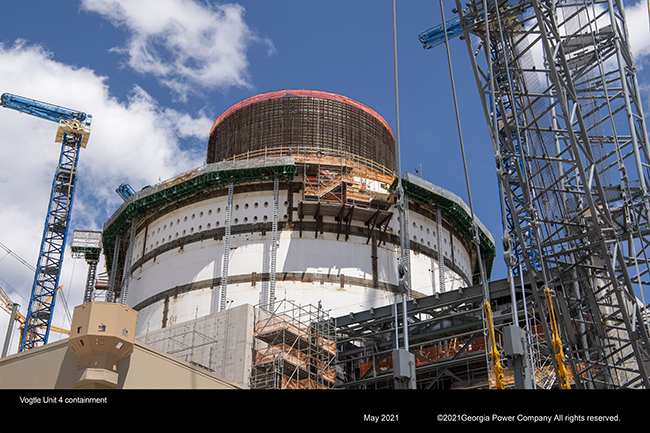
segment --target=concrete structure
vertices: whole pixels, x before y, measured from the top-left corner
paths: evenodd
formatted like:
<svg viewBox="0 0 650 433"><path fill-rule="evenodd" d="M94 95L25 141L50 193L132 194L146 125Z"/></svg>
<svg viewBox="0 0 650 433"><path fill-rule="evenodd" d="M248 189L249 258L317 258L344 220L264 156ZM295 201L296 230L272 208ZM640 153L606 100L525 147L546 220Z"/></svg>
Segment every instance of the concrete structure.
<svg viewBox="0 0 650 433"><path fill-rule="evenodd" d="M208 159L224 158L133 194L105 224L103 236L108 268L116 275L114 289L139 314L137 334L154 331L243 304L261 305L271 312L276 299L291 299L303 304L319 305L337 315L392 303L397 289L397 268L399 244L397 213L390 195L395 178L393 134L383 118L367 107L343 97L322 92L290 91L263 95L243 101L216 121L211 134ZM412 195L409 214L412 296L422 296L470 285L477 271L477 258L467 224L467 208L458 197L432 185L423 188L413 176L406 191L426 191L425 196ZM490 254L482 254L490 263L494 255L491 235L482 229ZM379 147L376 152L359 145ZM315 128L308 135L301 128ZM299 140L310 142L300 147Z"/></svg>
<svg viewBox="0 0 650 433"><path fill-rule="evenodd" d="M91 302L76 307L72 321L71 337L0 359L0 389L216 389L238 389L242 387L220 377L202 367L184 361L136 341L133 334L137 312L119 303Z"/></svg>
<svg viewBox="0 0 650 433"><path fill-rule="evenodd" d="M116 389L242 389L240 385L224 379L205 369L179 359L135 340L133 354L116 365L119 379L116 385ZM65 339L9 356L0 360L0 389L74 389L78 371L78 359L69 347L69 341Z"/></svg>
<svg viewBox="0 0 650 433"><path fill-rule="evenodd" d="M121 304L101 302L89 302L75 307L69 340L71 349L79 360L78 374L75 383L76 388L103 388L116 389L118 382L117 364L127 358L133 351L135 326L137 319L137 312Z"/></svg>
<svg viewBox="0 0 650 433"><path fill-rule="evenodd" d="M252 337L250 321L228 325L211 316L244 306L250 319L252 305L273 316L280 300L319 307L316 322L324 318L323 313L338 315L392 304L398 291L399 223L393 192L396 185L394 136L387 122L369 107L343 96L322 92L299 90L261 94L238 103L218 118L210 132L206 165L131 194L104 225L102 240L111 282L107 299L118 299L138 312L137 335L185 358L189 353L171 342L184 330L197 325L208 340L227 338L225 326L234 327ZM409 205L407 213L410 296L416 298L470 286L479 274L478 255L474 245L469 208L459 197L413 175L402 178ZM248 373L225 368L234 357L248 365L250 358L223 341L211 346L210 356L196 351L190 359L246 386ZM489 276L495 252L493 238L479 221L482 257ZM315 361L326 378L330 376L326 343L315 350L324 361ZM261 350L287 345L269 340ZM306 376L296 386L315 380ZM300 351L298 360L310 355ZM158 341L166 334L169 343ZM198 347L185 341L185 347Z"/></svg>
<svg viewBox="0 0 650 433"><path fill-rule="evenodd" d="M250 304L246 304L213 314L137 336L137 340L151 347L208 370L222 378L248 388L253 362L253 331L255 322L259 319L260 311L253 308Z"/></svg>

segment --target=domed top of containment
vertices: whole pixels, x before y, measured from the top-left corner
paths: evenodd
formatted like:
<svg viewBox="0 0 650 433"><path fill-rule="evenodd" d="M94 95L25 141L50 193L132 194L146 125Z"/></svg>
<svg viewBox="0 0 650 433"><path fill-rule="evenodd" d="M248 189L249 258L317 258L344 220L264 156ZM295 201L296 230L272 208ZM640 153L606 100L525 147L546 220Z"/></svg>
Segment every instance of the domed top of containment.
<svg viewBox="0 0 650 433"><path fill-rule="evenodd" d="M208 163L233 159L272 156L280 154L295 155L320 151L362 158L394 171L396 165L395 142L392 130L384 118L366 105L341 95L313 90L284 90L254 96L235 104L223 113L215 122L210 133L207 158Z"/></svg>

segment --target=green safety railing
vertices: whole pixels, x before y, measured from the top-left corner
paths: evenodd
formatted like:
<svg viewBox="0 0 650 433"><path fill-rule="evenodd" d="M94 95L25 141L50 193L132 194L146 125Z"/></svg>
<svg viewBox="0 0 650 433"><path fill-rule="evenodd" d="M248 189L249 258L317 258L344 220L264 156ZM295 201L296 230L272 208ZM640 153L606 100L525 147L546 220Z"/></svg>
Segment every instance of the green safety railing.
<svg viewBox="0 0 650 433"><path fill-rule="evenodd" d="M438 187L441 191L437 192L431 188L415 183L417 181L422 184L429 183L420 179L416 179L408 174L402 180L402 185L406 195L424 205L429 206L434 208L439 207L442 213L446 219L456 226L460 234L474 246L473 240L474 236L472 229L472 218L461 199L448 192L442 194L442 188ZM479 241L481 256L485 264L486 279L490 280L493 263L496 256L496 248L490 235L480 222L477 222L479 237ZM477 276L480 272L477 262L473 274ZM391 186L391 190L395 190L397 186L397 178ZM474 281L475 284L479 282Z"/></svg>

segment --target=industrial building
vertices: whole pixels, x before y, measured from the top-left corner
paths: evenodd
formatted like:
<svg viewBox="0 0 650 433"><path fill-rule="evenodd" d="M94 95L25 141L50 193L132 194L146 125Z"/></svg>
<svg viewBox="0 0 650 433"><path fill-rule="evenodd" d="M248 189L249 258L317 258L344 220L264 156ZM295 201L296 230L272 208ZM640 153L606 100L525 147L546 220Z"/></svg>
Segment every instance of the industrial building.
<svg viewBox="0 0 650 433"><path fill-rule="evenodd" d="M162 331L190 327L219 312L234 311L245 305L255 306L256 324L268 315L309 326L313 322L327 322L329 316L391 305L398 290L399 226L395 203L390 194L395 182L395 145L392 130L381 116L363 104L340 95L310 90L289 90L258 95L236 104L216 120L210 134L206 165L130 195L106 223L103 232L104 249L114 284L112 290L139 312L136 334L147 342L158 341ZM416 298L446 292L471 285L478 269L478 256L473 249L468 206L453 193L409 175L404 181L414 197L409 206L408 218L412 296ZM481 226L485 257L490 266L495 254L492 235ZM218 350L209 358L202 358L201 365L235 379L217 368ZM211 332L199 331L212 340L229 325L225 323ZM300 318L299 310L313 305L314 312ZM326 336L334 356L333 328ZM268 360L263 349L255 350L261 359ZM334 386L334 375L329 373L328 387ZM239 375L237 379L248 385L248 377ZM290 303L289 312L278 315Z"/></svg>
<svg viewBox="0 0 650 433"><path fill-rule="evenodd" d="M126 389L242 389L240 385L226 380L203 368L143 344L133 338L137 312L119 303L89 302L76 307L71 328L70 338L64 339L5 357L0 360L0 389L31 390L95 390Z"/></svg>
<svg viewBox="0 0 650 433"><path fill-rule="evenodd" d="M336 384L336 327L333 316L393 305L398 294L399 218L393 194L396 182L395 138L387 121L372 109L345 96L313 90L289 90L257 95L232 106L216 120L210 134L205 165L137 192L123 187L124 202L106 222L98 244L98 233L76 232L72 247L77 258L85 258L89 266L89 286L84 301L119 301L137 311L136 340L247 388L333 388ZM455 194L408 174L403 180L410 197L405 217L408 221L410 298L437 295L472 285L477 279L479 255L473 247L469 207ZM495 255L493 236L480 224L484 260L489 271ZM96 262L100 248L104 251L110 284L94 283Z"/></svg>

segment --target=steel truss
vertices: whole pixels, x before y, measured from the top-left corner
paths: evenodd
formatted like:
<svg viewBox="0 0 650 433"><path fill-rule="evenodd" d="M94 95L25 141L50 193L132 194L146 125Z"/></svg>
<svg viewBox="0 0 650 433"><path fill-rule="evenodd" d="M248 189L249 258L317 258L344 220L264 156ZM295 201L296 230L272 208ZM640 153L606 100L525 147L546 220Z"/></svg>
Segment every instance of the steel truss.
<svg viewBox="0 0 650 433"><path fill-rule="evenodd" d="M484 285L480 284L459 290L449 291L423 298L412 299L407 302L407 314L410 350L415 356L417 389L450 389L495 388L496 384L489 356L490 348L483 308L485 293ZM394 306L390 305L335 318L337 351L337 388L354 389L391 389L395 386L392 355L396 338L403 339L403 333L396 333ZM542 336L540 323L534 316L527 320L529 348L532 368L527 373L534 377L537 388L548 388L557 387L549 356L536 343ZM511 324L511 295L507 279L489 283L489 296L494 307L493 323L496 334L495 344L505 360L503 329ZM522 305L532 302L530 286L527 282L524 287L519 286L518 299L520 319L524 321ZM504 365L506 388L513 388L515 384L513 370Z"/></svg>
<svg viewBox="0 0 650 433"><path fill-rule="evenodd" d="M20 351L33 348L39 345L47 343L51 324L63 259L75 189L78 159L83 135L75 132L64 131L61 141L62 145L57 169L54 176L45 226L25 325L25 329L20 347Z"/></svg>
<svg viewBox="0 0 650 433"><path fill-rule="evenodd" d="M635 293L641 293L648 270L648 161L650 152L632 56L628 47L625 14L621 1L568 1L544 2L533 0L496 2L473 0L465 5L455 1L494 149L504 215L504 255L513 276L521 266L528 279L539 283L533 294L538 316L545 317L543 291L547 287L553 290L567 363L575 374L575 388L648 388L648 332L641 315L642 306ZM547 320L542 320L548 348L552 348ZM484 58L477 55L483 46ZM471 45L478 39L481 46Z"/></svg>

